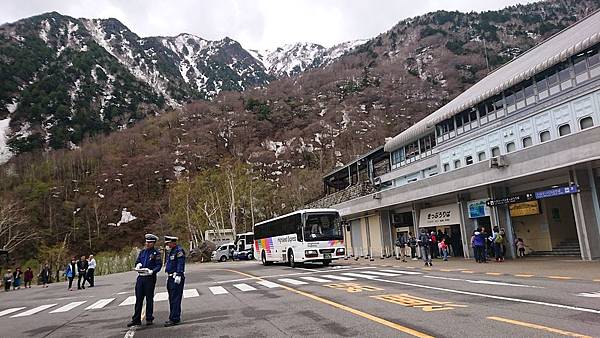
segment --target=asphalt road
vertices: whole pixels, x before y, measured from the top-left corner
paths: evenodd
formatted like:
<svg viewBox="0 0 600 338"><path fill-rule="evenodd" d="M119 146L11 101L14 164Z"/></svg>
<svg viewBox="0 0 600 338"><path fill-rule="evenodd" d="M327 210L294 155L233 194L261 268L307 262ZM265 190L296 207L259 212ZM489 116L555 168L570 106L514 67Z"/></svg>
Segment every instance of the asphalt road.
<svg viewBox="0 0 600 338"><path fill-rule="evenodd" d="M554 337L559 336L600 337L600 283L580 280L557 280L508 276L471 275L455 271L430 271L417 268L395 268L376 266L347 266L343 262L327 267L316 265L293 269L282 265L263 267L258 262L245 262L189 264L187 268L182 324L167 329L161 325L168 317L168 302L165 298L164 277L159 277L155 307L155 325L126 328L133 311L132 299L135 277L134 272L97 277L96 287L74 292L67 291L65 283L57 283L46 289L36 288L0 293L0 337L254 337L258 336L277 337L410 337Z"/></svg>

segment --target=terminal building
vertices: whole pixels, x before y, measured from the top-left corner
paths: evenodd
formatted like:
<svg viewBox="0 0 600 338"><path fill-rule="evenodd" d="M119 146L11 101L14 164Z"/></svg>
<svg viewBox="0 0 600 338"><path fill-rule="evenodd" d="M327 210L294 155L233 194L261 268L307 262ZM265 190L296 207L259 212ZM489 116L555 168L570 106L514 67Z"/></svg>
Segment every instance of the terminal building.
<svg viewBox="0 0 600 338"><path fill-rule="evenodd" d="M600 258L600 56L600 12L596 12L538 45L492 73L422 120L387 141L385 145L326 175L323 179L325 196L309 206L330 207L339 210L347 225L345 235L348 253L355 256L376 257L390 256L394 251L393 243L399 234L411 232L416 235L422 228L445 232L450 238L450 245L455 256L473 257L470 239L474 229L484 227L490 232L496 227L506 230L508 257L515 257L514 239L522 238L527 246L528 253L540 255L575 255L587 260Z"/></svg>

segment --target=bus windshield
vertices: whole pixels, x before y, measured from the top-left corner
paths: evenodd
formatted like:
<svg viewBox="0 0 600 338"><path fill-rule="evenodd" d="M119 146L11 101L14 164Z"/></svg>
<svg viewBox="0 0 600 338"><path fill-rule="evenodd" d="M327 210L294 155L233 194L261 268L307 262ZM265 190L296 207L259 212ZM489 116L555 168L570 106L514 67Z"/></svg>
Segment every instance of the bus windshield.
<svg viewBox="0 0 600 338"><path fill-rule="evenodd" d="M307 214L306 223L304 227L304 240L309 241L341 240L343 240L343 237L341 224L338 214Z"/></svg>

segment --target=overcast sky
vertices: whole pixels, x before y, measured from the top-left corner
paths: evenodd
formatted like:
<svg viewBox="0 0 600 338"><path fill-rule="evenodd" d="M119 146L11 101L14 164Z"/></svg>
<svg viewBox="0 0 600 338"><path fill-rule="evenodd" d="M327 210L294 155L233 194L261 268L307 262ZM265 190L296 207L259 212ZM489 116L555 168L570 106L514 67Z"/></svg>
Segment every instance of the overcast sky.
<svg viewBox="0 0 600 338"><path fill-rule="evenodd" d="M0 23L16 21L21 18L52 11L75 17L98 18L115 17L140 36L173 35L184 32L212 40L218 40L228 36L240 42L245 48L258 49L273 48L287 43L302 42L315 42L328 47L340 42L372 37L387 30L402 19L437 10L481 11L502 8L512 4L532 2L533 0L339 0L226 0L200 1L187 0L169 1L141 0L86 0L80 1L58 0L1 0Z"/></svg>

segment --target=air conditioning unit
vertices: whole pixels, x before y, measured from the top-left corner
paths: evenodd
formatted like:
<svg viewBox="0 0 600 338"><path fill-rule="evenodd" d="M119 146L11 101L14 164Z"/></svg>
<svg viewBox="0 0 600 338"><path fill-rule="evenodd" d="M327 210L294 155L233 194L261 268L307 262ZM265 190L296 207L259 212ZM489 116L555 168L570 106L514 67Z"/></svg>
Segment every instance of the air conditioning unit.
<svg viewBox="0 0 600 338"><path fill-rule="evenodd" d="M380 199L382 198L381 193L375 193L372 195L373 199L381 200Z"/></svg>
<svg viewBox="0 0 600 338"><path fill-rule="evenodd" d="M492 168L500 168L505 167L509 164L507 164L504 156L503 155L499 155L501 156L493 157L489 160L489 167Z"/></svg>

